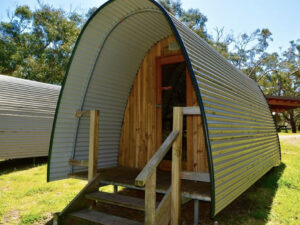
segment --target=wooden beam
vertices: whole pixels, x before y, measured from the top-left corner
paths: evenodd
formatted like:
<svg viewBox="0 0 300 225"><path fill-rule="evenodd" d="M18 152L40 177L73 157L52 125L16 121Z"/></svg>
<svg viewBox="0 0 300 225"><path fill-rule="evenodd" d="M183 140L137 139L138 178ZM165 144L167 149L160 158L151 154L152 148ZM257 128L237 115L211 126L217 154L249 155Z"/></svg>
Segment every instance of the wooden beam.
<svg viewBox="0 0 300 225"><path fill-rule="evenodd" d="M291 108L276 106L278 107L272 106L271 107L271 111L273 112L282 113L286 111L287 110L291 109Z"/></svg>
<svg viewBox="0 0 300 225"><path fill-rule="evenodd" d="M58 224L65 224L63 220L69 213L85 208L89 207L91 205L91 201L86 198L85 195L92 192L98 191L99 188L100 174L98 174L90 181L86 184L86 185L76 196L63 210L60 214L59 212Z"/></svg>
<svg viewBox="0 0 300 225"><path fill-rule="evenodd" d="M79 111L76 111L75 115L77 118L84 117L89 117L90 116L90 112L92 111L85 110L81 111L82 110L77 110Z"/></svg>
<svg viewBox="0 0 300 225"><path fill-rule="evenodd" d="M198 225L199 221L199 201L198 199L194 199L194 225Z"/></svg>
<svg viewBox="0 0 300 225"><path fill-rule="evenodd" d="M179 134L179 131L175 131L173 130L166 139L160 147L146 165L136 178L135 183L136 186L144 186L147 180L153 172L157 167L167 153L170 148L171 148L172 144L176 138Z"/></svg>
<svg viewBox="0 0 300 225"><path fill-rule="evenodd" d="M172 161L170 160L161 160L163 161L159 164L158 168L163 171L171 171L172 167ZM183 162L181 163L182 169L183 170L187 170L188 168L187 162Z"/></svg>
<svg viewBox="0 0 300 225"><path fill-rule="evenodd" d="M201 115L200 107L198 106L194 106L196 107L183 107L183 114L186 115Z"/></svg>
<svg viewBox="0 0 300 225"><path fill-rule="evenodd" d="M180 173L181 169L182 147L182 142L183 120L183 111L181 107L174 107L173 110L173 130L178 130L179 134L172 146L172 166L171 185L172 189L171 194L171 225L179 225L181 221L181 188Z"/></svg>
<svg viewBox="0 0 300 225"><path fill-rule="evenodd" d="M300 101L286 100L281 99L279 100L275 99L277 100L273 99L269 99L268 102L268 103L271 107L273 105L280 106L278 105L283 106L285 106L290 107L288 106L295 107L300 107Z"/></svg>
<svg viewBox="0 0 300 225"><path fill-rule="evenodd" d="M190 171L181 171L180 175L181 179L196 181L204 182L208 182L208 183L210 182L210 178L209 173L192 172Z"/></svg>
<svg viewBox="0 0 300 225"><path fill-rule="evenodd" d="M145 224L148 225L155 225L156 207L156 169L155 169L150 176L146 183L145 188Z"/></svg>
<svg viewBox="0 0 300 225"><path fill-rule="evenodd" d="M170 221L170 215L171 209L170 211L171 205L171 187L170 187L164 197L161 201L156 211L156 224L163 225L168 225Z"/></svg>
<svg viewBox="0 0 300 225"><path fill-rule="evenodd" d="M176 63L185 62L185 58L183 54L176 54L178 55L165 56L159 57L158 56L156 60L159 65L162 66L160 65L172 64Z"/></svg>
<svg viewBox="0 0 300 225"><path fill-rule="evenodd" d="M98 152L98 144L99 116L99 110L91 110L90 113L90 125L89 144L89 151L88 170L88 179L89 181L93 179L97 172Z"/></svg>
<svg viewBox="0 0 300 225"><path fill-rule="evenodd" d="M162 91L160 87L162 86L162 67L161 63L160 58L155 60L156 64L155 62L156 68L156 102L156 106L160 106L161 107L156 107L156 131L155 129L156 137L156 150L162 143L162 107L161 109L162 101Z"/></svg>
<svg viewBox="0 0 300 225"><path fill-rule="evenodd" d="M77 166L88 167L88 160L82 160L70 159L69 161L69 165L73 166Z"/></svg>

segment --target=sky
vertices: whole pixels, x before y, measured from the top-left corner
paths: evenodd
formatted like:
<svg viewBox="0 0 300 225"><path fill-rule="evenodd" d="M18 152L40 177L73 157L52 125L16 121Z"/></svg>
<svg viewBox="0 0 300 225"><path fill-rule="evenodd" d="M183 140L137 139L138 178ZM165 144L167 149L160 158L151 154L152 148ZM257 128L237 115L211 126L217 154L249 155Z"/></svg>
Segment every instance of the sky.
<svg viewBox="0 0 300 225"><path fill-rule="evenodd" d="M281 48L284 49L288 48L290 41L300 39L300 20L299 16L300 10L300 0L181 0L184 9L193 8L198 8L200 12L207 16L208 20L207 25L207 29L210 34L214 33L214 28L224 28L225 33L232 33L236 35L246 32L247 33L253 32L256 28L269 28L273 35L273 39L267 51L271 52L277 51ZM62 8L67 11L71 11L76 10L80 12L86 12L89 8L101 6L107 0L41 0L57 8ZM37 0L0 0L0 21L7 20L7 11L11 12L15 9L16 5L28 5L32 8L38 8Z"/></svg>

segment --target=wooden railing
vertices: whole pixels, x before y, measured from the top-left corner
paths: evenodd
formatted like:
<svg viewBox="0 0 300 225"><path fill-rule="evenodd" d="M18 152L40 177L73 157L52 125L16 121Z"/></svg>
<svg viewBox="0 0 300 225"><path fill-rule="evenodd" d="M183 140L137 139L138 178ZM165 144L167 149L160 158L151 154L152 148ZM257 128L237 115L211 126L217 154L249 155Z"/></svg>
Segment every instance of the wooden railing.
<svg viewBox="0 0 300 225"><path fill-rule="evenodd" d="M145 225L153 225L157 224L162 225L167 225L171 221L171 225L178 225L180 222L180 216L181 198L180 181L182 141L183 113L182 107L173 107L173 130L137 177L135 181L135 185L140 186L145 186ZM171 185L164 197L156 210L156 173L157 167L167 153L172 145L172 168Z"/></svg>
<svg viewBox="0 0 300 225"><path fill-rule="evenodd" d="M90 121L89 140L89 147L88 160L82 160L70 159L69 161L69 165L76 166L81 166L88 167L88 181L90 181L95 177L97 172L98 152L98 142L99 122L99 110L91 110L89 111L78 111L74 114L77 118L86 117L90 117Z"/></svg>
<svg viewBox="0 0 300 225"><path fill-rule="evenodd" d="M167 225L170 221L172 225L179 225L181 216L181 179L184 179L200 181L209 182L209 174L186 171L181 171L182 153L182 144L183 122L183 115L200 115L200 107L173 107L173 130L167 138L142 170L135 180L135 186L145 186L145 225ZM169 150L172 145L171 185L156 210L156 174L157 168Z"/></svg>
<svg viewBox="0 0 300 225"><path fill-rule="evenodd" d="M156 208L156 173L157 167L167 153L171 146L179 135L179 131L172 131L157 151L144 168L137 177L135 181L135 186L145 186L145 224L152 224L150 225L159 224L168 224L170 220L170 211L169 211L171 203L171 188L170 188L158 207L157 211Z"/></svg>
<svg viewBox="0 0 300 225"><path fill-rule="evenodd" d="M149 161L142 171L139 174L135 180L135 185L138 186L144 186L146 183L149 178L150 180L151 175L156 169L159 164L167 153L170 148L175 140L179 133L179 131L175 131L173 130L166 139L160 147Z"/></svg>

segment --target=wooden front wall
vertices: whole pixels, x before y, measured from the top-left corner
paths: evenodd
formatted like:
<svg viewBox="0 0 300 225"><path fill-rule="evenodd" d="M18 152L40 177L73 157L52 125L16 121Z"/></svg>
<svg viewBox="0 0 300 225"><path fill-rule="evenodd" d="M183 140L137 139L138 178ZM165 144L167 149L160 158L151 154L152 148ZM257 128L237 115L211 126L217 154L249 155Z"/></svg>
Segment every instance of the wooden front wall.
<svg viewBox="0 0 300 225"><path fill-rule="evenodd" d="M124 117L120 142L119 159L119 165L121 166L139 168L143 168L155 152L159 143L157 143L156 132L157 123L156 116L156 62L156 57L175 55L181 54L181 50L171 51L169 49L169 42L175 42L175 38L173 36L162 40L152 47L146 55L142 63L132 88L128 101ZM187 121L187 161L183 163L183 170L199 172L208 172L207 152L206 150L202 122L201 116L188 116ZM198 106L198 104L191 80L187 78L187 106Z"/></svg>

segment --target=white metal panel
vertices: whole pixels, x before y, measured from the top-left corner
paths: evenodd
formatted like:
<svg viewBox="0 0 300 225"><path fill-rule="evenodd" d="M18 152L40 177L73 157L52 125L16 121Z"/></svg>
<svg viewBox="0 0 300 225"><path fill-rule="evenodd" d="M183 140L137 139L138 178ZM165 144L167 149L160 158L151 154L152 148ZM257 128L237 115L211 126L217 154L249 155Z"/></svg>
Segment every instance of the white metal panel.
<svg viewBox="0 0 300 225"><path fill-rule="evenodd" d="M160 40L173 34L167 20L157 6L148 0L124 0L122 1L112 1L95 14L85 27L79 39L73 55L60 102L53 139L50 162L48 166L48 180L64 179L73 169L67 164L70 158L82 159L87 158L88 146L88 119L78 119L74 117L75 111L79 109L100 109L99 148L99 167L105 167L117 165L117 161L121 127L128 96L141 62L149 49Z"/></svg>
<svg viewBox="0 0 300 225"><path fill-rule="evenodd" d="M149 10L133 13L123 22L118 25L109 36L98 58L87 92L83 109L87 110L95 108L100 110L100 119L98 155L98 167L104 167L117 166L120 137L120 133L125 109L127 103L130 90L141 63L146 53L157 41L170 35L171 31L165 20L164 16L158 11ZM75 159L88 159L88 136L89 120L84 119L80 121L75 151ZM145 29L149 27L156 27L158 32L155 32L151 29ZM140 35L132 35L137 32Z"/></svg>
<svg viewBox="0 0 300 225"><path fill-rule="evenodd" d="M0 75L0 159L7 159L32 157L47 156L49 148L51 130L60 87L60 86L48 84L2 75Z"/></svg>

